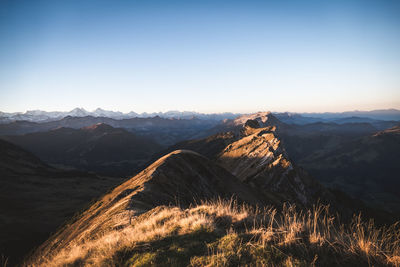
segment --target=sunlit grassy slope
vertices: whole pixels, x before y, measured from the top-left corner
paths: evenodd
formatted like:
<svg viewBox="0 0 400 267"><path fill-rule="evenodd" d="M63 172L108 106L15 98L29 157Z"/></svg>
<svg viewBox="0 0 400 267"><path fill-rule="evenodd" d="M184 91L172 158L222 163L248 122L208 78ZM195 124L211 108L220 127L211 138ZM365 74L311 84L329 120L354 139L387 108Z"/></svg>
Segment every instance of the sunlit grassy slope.
<svg viewBox="0 0 400 267"><path fill-rule="evenodd" d="M358 217L354 217L353 222L345 225L341 224L338 218L330 214L327 206L318 205L306 212L296 211L295 206L283 206L282 211L271 208L261 210L242 205L238 205L233 201L212 201L186 209L175 207L160 206L134 218L127 212L118 219L127 222L126 226L116 228L85 240L74 241L55 254L37 258L28 264L34 266L40 265L45 266L190 266L338 266L400 266L400 227L396 224L389 227L379 228L371 222L364 222Z"/></svg>

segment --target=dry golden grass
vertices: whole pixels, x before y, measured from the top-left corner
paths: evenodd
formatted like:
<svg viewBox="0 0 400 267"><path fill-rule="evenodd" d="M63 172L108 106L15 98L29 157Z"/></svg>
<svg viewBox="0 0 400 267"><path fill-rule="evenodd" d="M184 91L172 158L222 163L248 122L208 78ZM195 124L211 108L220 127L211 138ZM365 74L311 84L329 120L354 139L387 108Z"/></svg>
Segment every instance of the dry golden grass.
<svg viewBox="0 0 400 267"><path fill-rule="evenodd" d="M2 254L0 256L0 267L4 267L8 266L8 258Z"/></svg>
<svg viewBox="0 0 400 267"><path fill-rule="evenodd" d="M44 255L28 265L57 266L118 266L122 265L129 266L180 266L184 265L199 266L300 266L383 266L387 265L400 266L400 228L398 224L381 228L375 227L372 221L363 222L359 216L355 216L351 224L343 225L334 216L330 215L327 206L319 205L306 212L297 211L294 206L287 205L279 212L272 208L256 209L243 205L238 205L233 201L220 201L207 202L185 210L175 207L158 207L136 218L125 218L132 223L121 229L112 230L90 239L70 243L68 247L52 255ZM128 212L123 216L130 216Z"/></svg>

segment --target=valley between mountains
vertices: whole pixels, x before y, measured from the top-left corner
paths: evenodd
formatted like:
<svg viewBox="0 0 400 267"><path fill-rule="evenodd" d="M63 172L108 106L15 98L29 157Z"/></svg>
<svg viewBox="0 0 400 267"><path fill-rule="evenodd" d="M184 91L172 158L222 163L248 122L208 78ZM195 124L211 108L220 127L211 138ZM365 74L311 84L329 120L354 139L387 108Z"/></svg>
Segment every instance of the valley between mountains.
<svg viewBox="0 0 400 267"><path fill-rule="evenodd" d="M167 135L166 128L151 124L150 128L135 128L113 127L103 122L74 128L63 127L49 128L38 123L35 131L18 134L6 125L0 127L6 134L1 142L1 206L0 228L2 235L1 251L10 257L11 263L26 266L294 266L400 266L400 229L394 222L398 219L400 196L391 186L398 185L400 173L396 162L399 157L400 131L392 122L385 124L393 128L378 130L373 126L362 123L339 124L323 123L299 125L284 123L268 111L225 120L220 123L197 121L170 121L160 118L170 133L176 128L174 141L159 142L155 137L159 132ZM19 244L31 239L26 246L19 248ZM174 125L187 125L182 137L182 128ZM42 123L56 125L55 121Z"/></svg>

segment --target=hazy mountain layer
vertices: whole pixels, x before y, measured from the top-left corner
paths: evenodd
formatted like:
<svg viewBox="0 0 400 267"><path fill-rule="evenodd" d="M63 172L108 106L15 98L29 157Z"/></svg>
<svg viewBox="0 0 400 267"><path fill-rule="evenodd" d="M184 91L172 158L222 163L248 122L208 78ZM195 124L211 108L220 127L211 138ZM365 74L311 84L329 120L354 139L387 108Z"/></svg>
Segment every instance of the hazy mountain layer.
<svg viewBox="0 0 400 267"><path fill-rule="evenodd" d="M149 137L154 139L159 143L165 145L171 145L179 141L191 138L198 133L206 130L214 126L219 122L211 120L187 119L167 119L158 117L146 118L136 118L119 120L105 117L100 117L87 116L83 117L66 117L60 120L40 123L24 121L20 121L4 124L0 124L0 135L17 135L36 132L42 132L56 129L61 127L78 129L100 123L104 123L116 128L123 128L136 134Z"/></svg>
<svg viewBox="0 0 400 267"><path fill-rule="evenodd" d="M120 128L114 128L108 125L102 123L79 129L65 128L59 128L46 132L40 132L23 135L13 136L8 136L4 138L30 151L48 163L60 165L66 167L72 167L83 170L92 171L104 174L122 177L127 176L131 176L143 168L145 163L150 159L153 154L161 149L160 145L150 138L137 135Z"/></svg>
<svg viewBox="0 0 400 267"><path fill-rule="evenodd" d="M144 113L129 112L125 113L118 111L110 111L99 108L93 111L88 111L82 108L77 108L66 112L54 111L50 112L39 110L32 110L24 112L5 113L0 111L0 123L7 123L15 121L20 121L43 122L63 119L68 116L77 117L93 116L94 117L106 117L115 119L148 118L158 116L163 118L190 119L195 117L200 119L220 121L226 119L231 119L244 114L232 113L228 112L222 113L212 113L208 114L190 111L175 111ZM289 112L279 113L273 113L276 117L286 123L303 124L318 122L335 122L339 123L350 122L366 122L389 121L400 121L400 111L395 109L387 109L385 110L360 111L313 113L293 113Z"/></svg>
<svg viewBox="0 0 400 267"><path fill-rule="evenodd" d="M0 112L0 123L6 123L16 121L46 122L50 121L59 120L69 116L76 117L83 117L87 116L100 117L106 117L120 120L120 119L143 118L149 118L157 116L164 118L187 119L197 118L207 120L216 120L216 121L235 117L239 114L228 113L230 112L222 113L214 113L208 114L189 111L174 111L145 113L137 113L132 111L127 113L125 113L118 111L110 111L99 108L91 112L81 108L76 108L72 110L65 112L56 111L50 112L39 110L34 110L26 111L25 113L19 112L10 113Z"/></svg>

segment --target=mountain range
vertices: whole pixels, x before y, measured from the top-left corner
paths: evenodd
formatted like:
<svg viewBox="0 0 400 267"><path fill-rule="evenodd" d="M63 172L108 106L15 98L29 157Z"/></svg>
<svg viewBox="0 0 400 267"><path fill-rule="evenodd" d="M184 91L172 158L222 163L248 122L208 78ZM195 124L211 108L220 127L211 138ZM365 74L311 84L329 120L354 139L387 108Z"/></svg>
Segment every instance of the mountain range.
<svg viewBox="0 0 400 267"><path fill-rule="evenodd" d="M0 111L0 123L7 123L15 121L45 122L50 121L59 120L69 116L74 117L85 117L87 116L112 118L117 120L135 118L145 118L158 117L170 119L189 119L194 118L219 121L226 119L232 119L243 114L226 112L224 113L202 113L191 111L175 111L144 113L129 112L125 113L118 111L111 111L98 108L92 111L88 111L82 108L76 108L70 111L53 111L51 112L39 110L31 110L24 112L18 112L8 113ZM317 122L334 122L338 123L351 122L356 122L391 121L400 121L400 110L394 109L386 109L384 110L358 111L315 113L298 113L286 112L282 113L274 112L273 114L282 121L287 123L302 124Z"/></svg>
<svg viewBox="0 0 400 267"><path fill-rule="evenodd" d="M106 124L101 123L77 129L61 127L49 131L32 133L24 135L16 135L3 138L33 153L45 162L65 168L74 168L87 171L91 171L105 175L124 177L131 176L145 166L143 166L153 155L163 147L150 138L145 136L138 135L121 128L114 128Z"/></svg>
<svg viewBox="0 0 400 267"><path fill-rule="evenodd" d="M189 139L205 130L213 127L220 122L212 120L188 119L168 119L159 117L145 118L135 118L119 120L105 117L95 117L91 116L79 117L73 117L69 116L60 120L38 123L39 122L19 121L4 124L0 124L0 135L18 135L37 132L43 132L56 129L61 127L78 129L96 124L103 123L111 126L115 128L123 128L136 134L152 138L162 145L171 145L181 140Z"/></svg>
<svg viewBox="0 0 400 267"><path fill-rule="evenodd" d="M303 116L310 117L317 117L327 119L341 118L352 117L356 117L369 118L377 120L399 120L400 112L399 110L395 109L379 109L381 110L361 111L356 110L354 111L350 111L335 113L335 112L313 113L299 113Z"/></svg>
<svg viewBox="0 0 400 267"><path fill-rule="evenodd" d="M141 113L132 112L125 113L118 111L110 111L98 108L93 111L88 111L83 108L76 108L72 110L64 112L58 111L49 112L40 110L31 110L24 112L18 112L10 113L0 112L0 123L6 123L14 121L22 121L41 122L59 120L69 116L74 117L84 117L88 116L97 117L104 117L116 119L145 118L149 118L158 116L164 118L187 119L194 118L212 120L222 120L228 118L234 118L239 114L229 113L216 113L208 114L189 111L169 111L165 112Z"/></svg>
<svg viewBox="0 0 400 267"><path fill-rule="evenodd" d="M210 158L218 161L221 154L228 145L232 144L242 136L243 125L259 127L268 127L273 129L273 136L280 140L280 147L285 148L285 158L309 173L317 180L329 188L338 189L347 193L354 198L361 199L371 206L399 214L399 199L395 192L383 186L394 185L398 181L396 160L400 157L400 153L397 146L400 142L395 134L397 127L395 122L387 122L387 126L395 128L380 131L369 123L347 123L343 124L329 123L314 123L302 125L294 124L286 124L270 113L256 113L251 115L245 115L233 120L226 120L222 123L208 130L208 137L182 141L168 148L164 153L179 149L186 149L193 150ZM252 169L258 164L250 162L244 164ZM251 140L257 143L259 138L256 134ZM246 143L241 143L238 147L246 148ZM244 150L243 154L252 153L251 150ZM230 166L241 166L233 161ZM252 173L246 169L245 174ZM336 164L331 163L333 158ZM281 180L283 175L278 175ZM389 134L385 134L387 130Z"/></svg>
<svg viewBox="0 0 400 267"><path fill-rule="evenodd" d="M281 225L289 224L291 228L274 230L267 235L313 228L311 214L317 218L322 212L321 203L340 216L342 222L350 222L353 215L362 212L362 218L372 218L381 224L391 223L398 217L398 194L393 188L397 186L398 126L382 130L368 122L292 124L283 122L270 112L260 112L218 122L195 119L136 118L120 120L102 117L69 117L56 121L39 123L33 122L16 122L0 125L0 132L14 134L1 136L1 143L0 186L2 200L0 226L2 235L1 252L9 257L12 264L18 262L30 266L142 265L184 265L203 266L208 260L197 264L193 255L202 255L230 231L242 231L246 242L262 238L254 233L273 226L264 225L266 214L290 214L275 222ZM333 252L343 248L337 246L322 256L323 244L315 251L320 257L299 255L281 246L290 240L303 238L289 235L275 244L284 254L304 260L310 264L318 260L322 264L328 262ZM336 254L335 259L343 265L353 266L357 262L368 262L372 259L352 252L349 264ZM328 227L324 234L328 239L331 219L326 217L315 228ZM22 262L22 254L47 239ZM163 133L167 136L180 136L160 145ZM69 217L85 207L84 211L59 228ZM376 256L377 267L389 260ZM67 166L79 169L74 171L62 169ZM262 252L261 262L270 257ZM27 239L25 248L17 245ZM166 258L158 258L166 253L173 253ZM190 237L194 232L196 237L197 243ZM385 125L392 125L397 122L387 121ZM289 211L287 205L297 205ZM348 236L342 242L351 242ZM267 209L274 206L275 211Z"/></svg>
<svg viewBox="0 0 400 267"><path fill-rule="evenodd" d="M156 160L137 175L129 179L104 196L79 216L73 223L59 231L38 248L28 260L28 264L43 266L78 265L139 265L149 254L140 254L134 259L129 251L140 246L148 246L152 252L157 254L160 245L172 255L155 265L193 265L193 259L183 259L180 264L171 260L183 253L188 253L183 250L175 252L175 246L185 246L178 241L167 241L177 235L184 238L188 228L218 236L218 231L202 229L207 225L208 216L217 216L216 223L225 226L223 231L235 227L232 217L213 215L211 211L205 211L205 217L198 217L194 222L192 217L187 217L185 225L178 223L179 215L172 215L179 211L195 214L193 207L197 204L218 199L227 199L255 207L278 206L286 202L295 204L302 209L312 208L318 201L329 203L332 209L340 212L343 218L363 209L362 205L343 194L337 194L327 189L303 170L291 162L280 140L276 124L278 120L269 113L259 113L249 116L243 116L229 122L225 125L230 131L197 141L196 146L203 148L210 158L190 150L174 150ZM153 245L139 242L147 241L153 234L153 230L159 233L154 235L155 241L161 240L163 244ZM200 243L209 242L216 239L209 239L201 235L198 239ZM146 261L149 266L159 261L154 258ZM203 247L198 244L194 245L191 238L187 246ZM169 219L176 223L165 229ZM110 250L103 247L105 242L109 242ZM237 222L249 226L254 222ZM121 241L125 248L118 250ZM145 224L135 225L145 219ZM199 210L206 208L200 204ZM171 211L165 207L171 207L175 212ZM153 219L153 214L160 214ZM218 213L223 214L222 208Z"/></svg>

